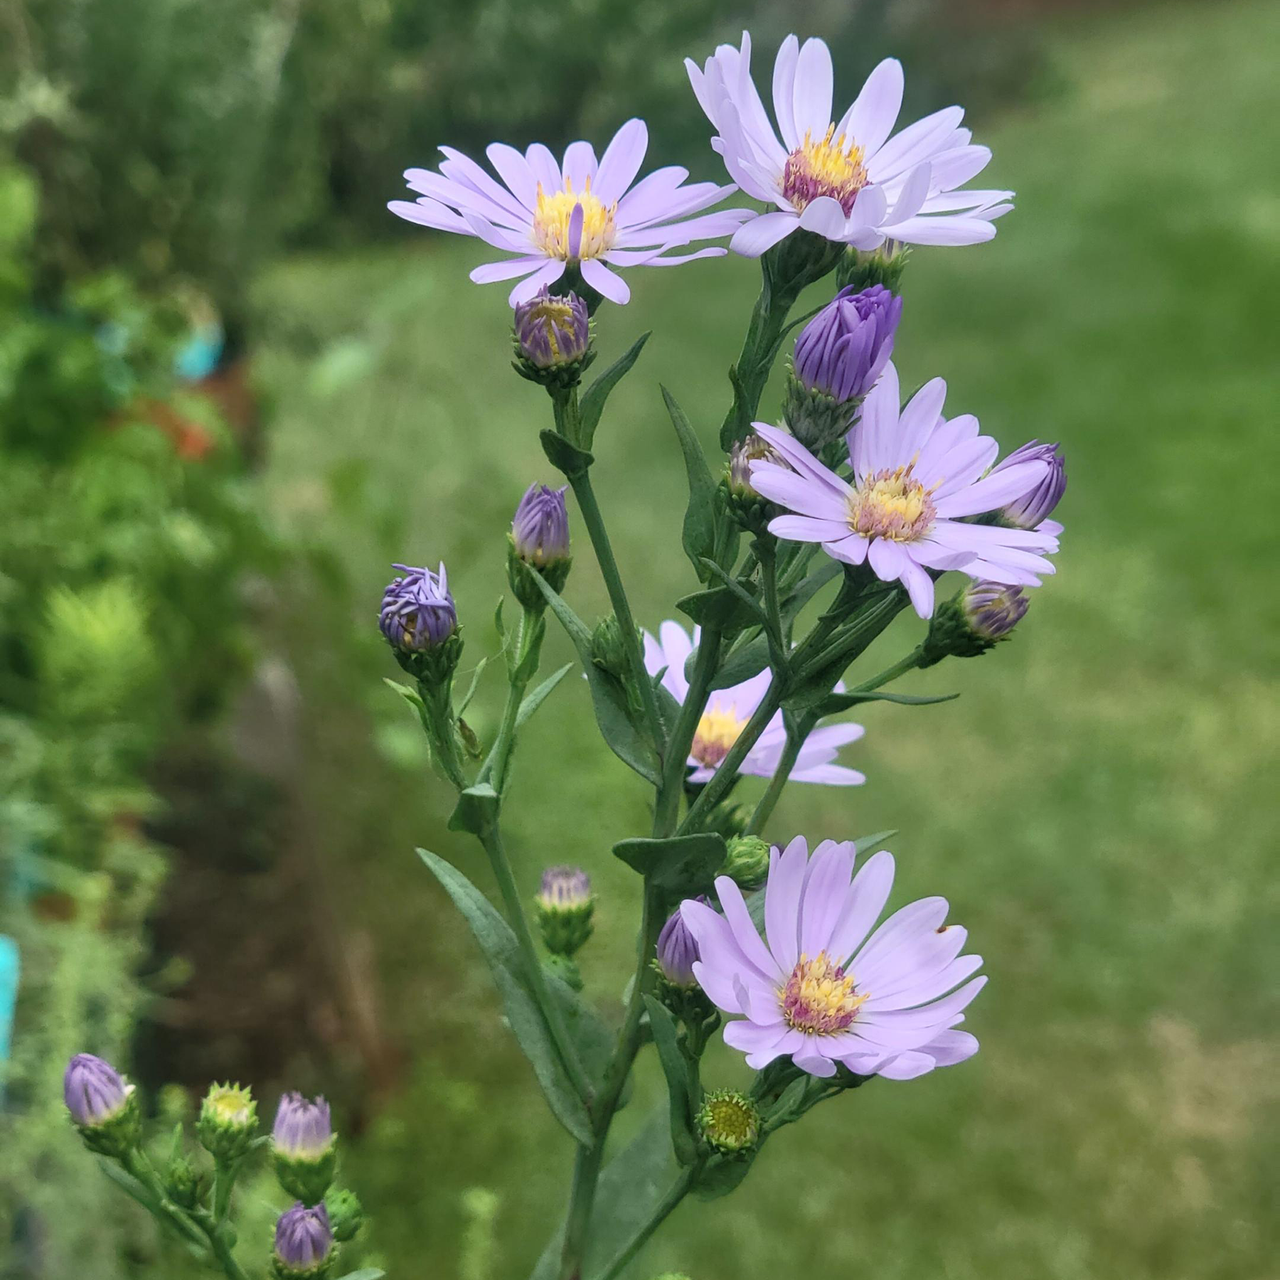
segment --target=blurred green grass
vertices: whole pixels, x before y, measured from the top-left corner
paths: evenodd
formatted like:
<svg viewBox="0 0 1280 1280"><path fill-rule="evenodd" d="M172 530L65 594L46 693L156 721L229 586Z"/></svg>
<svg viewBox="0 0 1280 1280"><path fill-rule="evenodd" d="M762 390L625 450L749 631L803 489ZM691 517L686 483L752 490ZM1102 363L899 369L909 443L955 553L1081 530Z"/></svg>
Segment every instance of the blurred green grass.
<svg viewBox="0 0 1280 1280"><path fill-rule="evenodd" d="M870 780L855 792L793 787L775 815L771 835L847 836L898 827L896 903L930 892L948 895L993 978L969 1019L984 1048L974 1063L907 1085L874 1085L780 1136L734 1198L682 1209L633 1273L678 1268L701 1280L805 1270L880 1277L1231 1280L1275 1275L1277 928L1273 818L1279 725L1274 686L1280 621L1274 562L1280 176L1275 165L1280 7L1253 2L1149 9L1062 26L1053 39L1059 94L977 130L995 149L991 184L1017 187L1018 205L990 247L919 251L909 270L898 360L907 384L945 375L951 412L974 411L1008 449L1032 436L1062 441L1070 462L1063 553L1015 641L979 663L943 665L902 687L964 692L946 706L868 708L866 739L844 753ZM488 1185L501 1196L498 1275L523 1275L557 1214L571 1155L496 1013L480 957L411 847L426 844L489 884L473 849L444 831L444 788L374 754L373 740L409 752L378 676L394 674L371 625L390 554L420 563L445 558L468 632L464 670L495 646L490 614L503 582L504 526L523 487L550 474L535 437L546 415L539 393L509 373L503 288L469 285L476 244L425 236L402 249L290 261L269 276L261 300L278 321L319 341L318 359L282 337L264 350L261 369L281 402L267 482L279 518L321 547L358 590L350 615L367 636L324 653L332 597L301 593L287 636L307 694L311 799L350 927L374 935L390 1021L409 1045L406 1082L348 1158L395 1274L452 1274L466 1186ZM600 313L599 343L607 359L647 327L656 331L639 367L618 393L598 442L597 481L639 616L653 628L691 581L677 545L684 481L655 385L662 377L711 445L756 277L750 263L728 260L633 274L634 304ZM627 974L636 884L606 853L614 839L646 829L642 787L596 740L584 691L571 680L529 726L513 787L510 842L530 893L544 862L584 862L601 892L598 936L586 953L589 994L609 1011ZM603 590L583 544L567 593L584 618L604 610ZM864 660L871 671L909 644L918 624L906 619ZM491 730L501 694L494 672L471 719ZM707 1074L716 1082L742 1079L741 1065L719 1048ZM658 1092L650 1063L628 1120ZM556 635L547 666L570 656Z"/></svg>

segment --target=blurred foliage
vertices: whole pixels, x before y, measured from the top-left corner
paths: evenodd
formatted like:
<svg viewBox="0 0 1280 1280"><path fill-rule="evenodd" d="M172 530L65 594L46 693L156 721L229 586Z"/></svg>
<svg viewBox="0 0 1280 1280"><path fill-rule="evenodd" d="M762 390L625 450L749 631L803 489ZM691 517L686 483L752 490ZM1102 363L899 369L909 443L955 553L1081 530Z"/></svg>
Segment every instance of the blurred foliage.
<svg viewBox="0 0 1280 1280"><path fill-rule="evenodd" d="M181 307L147 302L118 275L89 276L59 299L36 302L31 282L34 185L19 169L0 167L0 931L17 941L22 967L12 1062L0 1064L0 1240L13 1248L0 1275L60 1277L83 1273L91 1255L95 1279L131 1275L141 1250L154 1247L147 1225L126 1213L104 1230L95 1206L100 1176L79 1150L61 1109L60 1076L69 1055L87 1049L120 1059L145 992L135 976L145 954L143 926L163 878L164 857L145 835L144 822L157 806L145 774L168 737L210 720L250 656L241 601L243 576L269 560L269 541L249 505L237 450L207 400L175 389L172 371Z"/></svg>

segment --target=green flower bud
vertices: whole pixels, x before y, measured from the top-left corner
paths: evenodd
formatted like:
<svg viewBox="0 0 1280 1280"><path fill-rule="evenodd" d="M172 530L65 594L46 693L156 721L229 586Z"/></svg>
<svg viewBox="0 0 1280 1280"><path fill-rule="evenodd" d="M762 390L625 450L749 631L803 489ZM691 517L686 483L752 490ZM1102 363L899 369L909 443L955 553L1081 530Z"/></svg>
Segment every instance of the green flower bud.
<svg viewBox="0 0 1280 1280"><path fill-rule="evenodd" d="M1028 600L1022 587L975 580L959 593L936 608L922 651L919 666L928 667L949 656L968 657L981 655L1009 637L1013 629L1027 611Z"/></svg>
<svg viewBox="0 0 1280 1280"><path fill-rule="evenodd" d="M757 836L742 835L731 838L727 843L727 854L721 873L730 877L741 888L749 891L760 887L767 878L770 862L770 844Z"/></svg>
<svg viewBox="0 0 1280 1280"><path fill-rule="evenodd" d="M717 1151L732 1153L744 1151L754 1146L759 1139L760 1115L758 1108L747 1096L735 1090L719 1090L707 1094L696 1118L698 1129L703 1139Z"/></svg>
<svg viewBox="0 0 1280 1280"><path fill-rule="evenodd" d="M840 287L852 286L856 292L874 285L882 285L894 294L901 294L901 281L911 250L901 243L890 239L874 250L865 251L849 248L837 269L837 282Z"/></svg>
<svg viewBox="0 0 1280 1280"><path fill-rule="evenodd" d="M353 1192L344 1188L331 1187L324 1197L324 1204L335 1241L344 1243L354 1238L364 1223L364 1212L359 1200Z"/></svg>
<svg viewBox="0 0 1280 1280"><path fill-rule="evenodd" d="M588 940L593 930L594 899L587 873L577 867L555 866L544 870L540 891L536 899L539 924L544 944L553 956L571 958Z"/></svg>
<svg viewBox="0 0 1280 1280"><path fill-rule="evenodd" d="M624 642L622 629L615 615L611 613L597 624L591 636L591 656L594 664L620 681L625 681L630 675L627 648Z"/></svg>
<svg viewBox="0 0 1280 1280"><path fill-rule="evenodd" d="M253 1099L249 1088L228 1084L211 1086L202 1103L197 1128L198 1139L219 1164L232 1164L245 1156L251 1148L257 1129L256 1103Z"/></svg>

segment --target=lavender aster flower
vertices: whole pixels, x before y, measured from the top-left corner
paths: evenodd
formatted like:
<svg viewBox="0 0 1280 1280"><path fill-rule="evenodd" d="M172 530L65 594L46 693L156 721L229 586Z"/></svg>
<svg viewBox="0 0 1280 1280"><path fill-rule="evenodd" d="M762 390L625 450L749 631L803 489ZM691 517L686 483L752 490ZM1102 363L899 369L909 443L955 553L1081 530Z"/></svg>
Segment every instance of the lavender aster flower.
<svg viewBox="0 0 1280 1280"><path fill-rule="evenodd" d="M434 575L429 569L396 564L392 566L404 575L395 577L384 592L379 625L384 635L393 646L409 654L440 647L457 629L457 614L453 599L449 592L445 567L442 562Z"/></svg>
<svg viewBox="0 0 1280 1280"><path fill-rule="evenodd" d="M632 118L621 127L598 161L589 142L571 142L560 162L539 142L522 153L500 142L488 146L486 154L501 182L468 157L447 146L438 172L415 168L404 173L410 189L420 194L415 202L391 201L388 207L398 216L429 227L479 238L509 256L473 269L471 279L478 283L521 278L508 297L513 308L556 282L573 265L587 284L609 300L625 305L631 290L609 267L666 266L726 253L723 248L711 247L668 257L666 250L728 235L754 214L743 208L690 217L728 197L736 188L708 183L684 184L688 171L677 167L660 168L633 186L647 152L648 136L644 121Z"/></svg>
<svg viewBox="0 0 1280 1280"><path fill-rule="evenodd" d="M1012 192L1000 190L958 190L988 164L992 153L985 147L971 145L971 131L960 127L964 110L953 106L919 120L890 138L903 100L903 71L896 59L885 59L873 70L851 107L837 120L832 109L834 72L830 52L822 40L787 37L777 53L772 80L776 133L750 74L750 35L744 31L740 50L723 44L701 69L689 59L686 65L694 93L716 131L712 147L722 155L729 174L745 193L777 208L745 224L732 236L731 249L755 258L798 228L862 250L874 249L888 238L911 244L971 245L994 237L994 220L1011 209Z"/></svg>
<svg viewBox="0 0 1280 1280"><path fill-rule="evenodd" d="M672 985L688 989L696 984L692 966L699 956L696 940L677 909L667 920L659 934L656 945L657 964L664 978Z"/></svg>
<svg viewBox="0 0 1280 1280"><path fill-rule="evenodd" d="M705 783L711 779L768 690L772 674L766 670L744 682L712 693L697 727L688 762L690 783ZM852 722L816 727L802 745L790 778L794 781L843 786L863 784L864 774L835 763L838 748L861 738L866 730ZM684 664L700 638L700 630L695 627L692 638L677 621L666 621L660 626L658 640L646 632L643 636L646 668L651 677L666 669L661 683L681 705L689 693ZM771 779L780 764L787 736L782 713L778 711L747 754L738 772Z"/></svg>
<svg viewBox="0 0 1280 1280"><path fill-rule="evenodd" d="M853 484L838 476L787 433L759 422L754 427L781 454L791 470L764 462L752 463L752 482L759 492L792 512L772 520L768 528L780 538L819 543L832 558L851 564L867 563L882 581L902 581L919 616L927 619L934 610L934 583L927 570L960 570L1008 585L1039 585L1038 575L1055 571L1044 555L1058 550L1057 538L1050 533L969 523L963 518L996 510L1040 482L1050 469L1043 459L1024 460L984 475L996 458L997 442L979 434L978 420L970 414L947 420L941 416L947 384L938 378L926 384L900 412L899 377L891 361L865 400L858 421L848 436Z"/></svg>
<svg viewBox="0 0 1280 1280"><path fill-rule="evenodd" d="M992 642L1006 638L1028 610L1029 601L1022 587L1010 587L987 581L980 580L972 583L963 594L961 608L973 632L981 638Z"/></svg>
<svg viewBox="0 0 1280 1280"><path fill-rule="evenodd" d="M329 1103L321 1096L312 1101L295 1091L284 1094L280 1099L273 1127L272 1140L275 1152L288 1158L306 1161L318 1160L328 1152L334 1141Z"/></svg>
<svg viewBox="0 0 1280 1280"><path fill-rule="evenodd" d="M860 1075L879 1074L892 1079L908 1079L973 1056L979 1046L973 1035L955 1029L986 978L969 978L982 963L979 956L960 956L968 931L944 924L948 906L944 898L926 898L900 909L873 931L893 885L894 861L886 850L873 855L854 878L855 844L823 841L810 858L806 840L797 836L784 851L773 850L765 904L765 939L757 931L738 886L728 877L717 878L716 888L724 914L688 899L680 910L699 946L700 960L692 967L702 989L722 1011L742 1016L724 1026L725 1043L745 1053L747 1065L757 1071L782 1056L813 1076L831 1077L839 1064Z"/></svg>
<svg viewBox="0 0 1280 1280"><path fill-rule="evenodd" d="M64 1074L64 1102L75 1124L84 1127L101 1126L124 1112L133 1087L107 1062L91 1054L81 1053L71 1058Z"/></svg>
<svg viewBox="0 0 1280 1280"><path fill-rule="evenodd" d="M566 487L554 489L536 483L528 489L519 503L513 520L512 535L515 553L524 563L540 569L568 560L570 551L569 528L565 497Z"/></svg>
<svg viewBox="0 0 1280 1280"><path fill-rule="evenodd" d="M586 304L576 293L570 292L566 295L552 295L545 287L532 297L515 308L514 332L520 355L537 369L544 370L581 362L587 354L590 344L590 324Z"/></svg>
<svg viewBox="0 0 1280 1280"><path fill-rule="evenodd" d="M879 284L858 292L847 286L805 327L796 343L784 409L786 420L798 439L810 449L820 450L847 430L857 406L874 385L890 358L903 301Z"/></svg>
<svg viewBox="0 0 1280 1280"><path fill-rule="evenodd" d="M1000 514L1010 524L1021 529L1036 529L1056 535L1061 533L1063 527L1056 521L1047 521L1065 492L1067 481L1065 462L1057 443L1049 444L1034 440L1016 450L994 468L993 472L1031 460L1043 461L1048 467L1047 473L1034 484L1022 496L1002 507Z"/></svg>
<svg viewBox="0 0 1280 1280"><path fill-rule="evenodd" d="M275 1268L278 1275L288 1276L320 1273L332 1254L334 1241L326 1210L323 1205L308 1207L298 1202L278 1217L275 1232Z"/></svg>

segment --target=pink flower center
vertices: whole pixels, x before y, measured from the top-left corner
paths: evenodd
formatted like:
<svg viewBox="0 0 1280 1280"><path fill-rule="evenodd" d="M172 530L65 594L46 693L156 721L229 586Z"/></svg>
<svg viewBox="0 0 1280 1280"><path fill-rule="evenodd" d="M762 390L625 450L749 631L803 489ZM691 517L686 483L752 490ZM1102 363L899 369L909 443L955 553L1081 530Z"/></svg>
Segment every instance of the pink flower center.
<svg viewBox="0 0 1280 1280"><path fill-rule="evenodd" d="M815 199L827 195L839 202L846 216L850 213L857 194L870 181L863 161L864 153L858 145L843 134L835 136L835 125L830 125L821 140L814 142L807 130L803 143L789 154L785 163L782 184L782 193L795 209L802 210Z"/></svg>
<svg viewBox="0 0 1280 1280"><path fill-rule="evenodd" d="M912 476L912 464L892 470L882 470L865 479L849 500L848 524L852 531L870 538L881 537L896 541L914 541L924 536L932 526L937 513L930 492Z"/></svg>
<svg viewBox="0 0 1280 1280"><path fill-rule="evenodd" d="M823 950L812 960L803 953L786 983L779 991L784 1019L791 1028L815 1035L834 1035L848 1028L855 1019L858 1010L868 997L866 993L857 993L853 976L848 974Z"/></svg>

